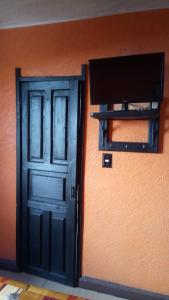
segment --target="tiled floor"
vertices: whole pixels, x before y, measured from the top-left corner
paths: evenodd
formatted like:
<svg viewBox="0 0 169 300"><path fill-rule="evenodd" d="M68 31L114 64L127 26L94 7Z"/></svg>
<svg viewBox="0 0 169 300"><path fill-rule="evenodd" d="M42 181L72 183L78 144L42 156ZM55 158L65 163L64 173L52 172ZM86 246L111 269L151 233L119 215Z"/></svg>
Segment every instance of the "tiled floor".
<svg viewBox="0 0 169 300"><path fill-rule="evenodd" d="M68 294L76 295L80 296L85 297L91 300L126 300L124 299L115 297L99 293L93 291L87 290L80 288L74 288L70 287L51 281L32 275L25 273L17 273L1 270L0 271L0 276L6 276L12 279L18 280L31 284L39 286L45 288L49 289L54 290Z"/></svg>

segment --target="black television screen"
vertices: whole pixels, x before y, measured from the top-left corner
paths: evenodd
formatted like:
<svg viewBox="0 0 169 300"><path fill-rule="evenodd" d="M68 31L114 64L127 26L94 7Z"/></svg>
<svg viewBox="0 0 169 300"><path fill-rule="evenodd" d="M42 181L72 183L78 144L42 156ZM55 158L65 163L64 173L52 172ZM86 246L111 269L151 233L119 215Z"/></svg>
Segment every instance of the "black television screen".
<svg viewBox="0 0 169 300"><path fill-rule="evenodd" d="M163 97L164 57L164 53L153 53L147 54L125 56L108 58L98 59L89 60L90 89L91 99L91 104L104 104L140 102L152 102L161 101Z"/></svg>

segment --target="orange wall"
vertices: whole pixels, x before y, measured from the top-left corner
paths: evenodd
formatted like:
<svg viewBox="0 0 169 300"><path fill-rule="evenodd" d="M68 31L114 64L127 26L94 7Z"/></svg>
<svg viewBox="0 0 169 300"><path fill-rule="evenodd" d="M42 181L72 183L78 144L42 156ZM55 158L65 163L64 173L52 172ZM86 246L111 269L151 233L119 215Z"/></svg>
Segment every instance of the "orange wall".
<svg viewBox="0 0 169 300"><path fill-rule="evenodd" d="M160 147L161 153L157 154L125 153L113 153L113 169L101 169L102 153L98 151L98 121L91 119L88 111L96 109L89 106L89 93L87 99L87 112L85 158L84 199L84 226L82 267L84 275L166 294L169 293L169 142L169 107L168 103L169 93L169 10L122 15L51 25L0 31L0 162L0 204L0 257L11 259L15 259L15 240L16 174L15 105L15 67L21 67L24 75L65 75L80 74L80 65L88 62L88 58L103 57L161 51L166 51L165 98L161 120Z"/></svg>

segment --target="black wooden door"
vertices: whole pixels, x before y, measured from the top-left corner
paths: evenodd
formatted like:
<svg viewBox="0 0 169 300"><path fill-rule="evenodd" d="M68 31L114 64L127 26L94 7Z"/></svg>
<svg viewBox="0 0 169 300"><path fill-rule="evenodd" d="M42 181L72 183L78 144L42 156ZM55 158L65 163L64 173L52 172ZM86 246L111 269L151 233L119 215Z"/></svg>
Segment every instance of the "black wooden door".
<svg viewBox="0 0 169 300"><path fill-rule="evenodd" d="M76 247L77 225L76 196L77 144L78 122L78 80L66 80L21 82L21 95L22 151L22 245L23 267L25 271L40 275L63 283L72 285L74 284L76 268Z"/></svg>

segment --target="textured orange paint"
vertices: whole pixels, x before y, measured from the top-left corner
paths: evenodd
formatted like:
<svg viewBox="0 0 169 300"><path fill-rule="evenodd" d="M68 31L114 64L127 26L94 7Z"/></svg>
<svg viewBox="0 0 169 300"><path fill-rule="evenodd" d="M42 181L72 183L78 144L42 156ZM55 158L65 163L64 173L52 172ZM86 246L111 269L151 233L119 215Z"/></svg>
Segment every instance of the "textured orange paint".
<svg viewBox="0 0 169 300"><path fill-rule="evenodd" d="M87 112L85 152L84 193L84 225L82 271L84 275L166 294L169 293L169 158L169 64L169 10L143 13L129 14L51 25L0 31L0 170L0 201L1 205L0 214L0 257L11 259L15 259L15 239L16 173L16 150L15 127L16 118L15 107L15 67L21 67L23 75L65 75L80 74L80 66L91 58L133 54L151 52L165 51L166 55L165 90L165 99L162 110L160 137L160 154L124 153L113 153L113 169L101 169L101 163L102 153L98 151L98 122L90 118L89 112L96 109L89 106L89 91L87 95ZM122 135L128 135L127 125L123 128ZM140 125L138 135L142 137L141 133L144 128Z"/></svg>

